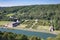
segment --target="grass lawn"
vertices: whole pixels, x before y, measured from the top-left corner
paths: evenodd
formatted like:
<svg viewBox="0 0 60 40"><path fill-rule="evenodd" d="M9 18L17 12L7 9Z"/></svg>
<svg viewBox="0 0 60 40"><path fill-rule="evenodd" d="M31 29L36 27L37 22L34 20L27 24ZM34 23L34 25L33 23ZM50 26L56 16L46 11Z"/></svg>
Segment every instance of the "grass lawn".
<svg viewBox="0 0 60 40"><path fill-rule="evenodd" d="M49 26L38 26L37 29L41 30L45 29L43 30L49 30Z"/></svg>
<svg viewBox="0 0 60 40"><path fill-rule="evenodd" d="M26 28L27 24L21 24L16 27L18 28Z"/></svg>
<svg viewBox="0 0 60 40"><path fill-rule="evenodd" d="M12 13L7 15L5 16L11 16L16 15Z"/></svg>
<svg viewBox="0 0 60 40"><path fill-rule="evenodd" d="M49 26L44 26L38 25L35 25L33 29L32 27L32 29L40 30L44 30L48 32L49 33L50 33L49 28ZM26 28L26 26L29 26L28 23L30 24L31 22L26 23L26 22L23 23L17 26L17 28ZM0 21L0 25L6 25L7 24L12 22L10 21ZM55 31L52 33L55 33L60 34L60 30L59 31ZM35 29L35 26L37 27ZM30 27L31 27L31 26L30 25Z"/></svg>
<svg viewBox="0 0 60 40"><path fill-rule="evenodd" d="M54 32L58 34L60 34L60 30L55 30Z"/></svg>
<svg viewBox="0 0 60 40"><path fill-rule="evenodd" d="M10 21L0 21L0 25L4 25L10 23Z"/></svg>

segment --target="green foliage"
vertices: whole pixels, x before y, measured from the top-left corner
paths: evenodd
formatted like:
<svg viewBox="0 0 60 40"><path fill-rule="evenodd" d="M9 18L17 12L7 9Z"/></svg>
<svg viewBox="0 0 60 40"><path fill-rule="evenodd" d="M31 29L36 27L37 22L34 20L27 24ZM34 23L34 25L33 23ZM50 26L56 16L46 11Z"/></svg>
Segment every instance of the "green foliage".
<svg viewBox="0 0 60 40"><path fill-rule="evenodd" d="M2 32L0 31L0 40L42 40L42 38L39 37L36 37L36 36L31 36L30 37L25 35L22 35L22 34L15 34L15 33L11 33L11 32ZM48 37L46 40L60 40L60 34L55 37L52 38L51 37ZM44 40L45 40L45 39Z"/></svg>
<svg viewBox="0 0 60 40"><path fill-rule="evenodd" d="M33 24L35 21L33 20L29 20L22 23L23 24L27 24L26 28L30 28Z"/></svg>
<svg viewBox="0 0 60 40"><path fill-rule="evenodd" d="M23 20L28 19L34 19L47 20L52 20L50 19L54 20L53 26L54 24L55 29L60 29L60 25L57 24L60 24L55 21L60 21L60 4L54 4L56 5L51 4L53 5L36 5L24 6L20 6L8 7L0 7L0 20L4 21L2 20L9 21L13 21L13 18L12 20L8 17L10 16L15 17L20 20L22 20L25 19ZM48 21L47 23L43 22L42 22L42 25L49 25ZM40 22L39 24L41 25ZM56 20L57 19L59 20ZM32 24L31 23L31 25L32 25Z"/></svg>
<svg viewBox="0 0 60 40"><path fill-rule="evenodd" d="M60 23L57 17L55 17L53 21L53 23L54 29L59 30L60 28L59 22Z"/></svg>
<svg viewBox="0 0 60 40"><path fill-rule="evenodd" d="M60 10L60 4L56 4L56 5L33 5L33 6L0 7L0 13L2 15L2 14L5 14L3 15L4 18L1 19L5 19L6 17L4 17L5 15L7 16L8 14L10 16L12 15L13 16L17 17L18 19L46 19L46 20L50 20L51 18L54 19L54 17L55 15L58 15L57 17L60 19L60 16L59 16L60 14L59 13L60 13L59 9ZM11 14L11 15L10 14ZM12 14L13 14L13 15Z"/></svg>
<svg viewBox="0 0 60 40"><path fill-rule="evenodd" d="M41 38L34 36L33 36L29 39L32 40L41 40Z"/></svg>
<svg viewBox="0 0 60 40"><path fill-rule="evenodd" d="M20 34L16 34L9 32L0 32L0 40L41 40L41 38L33 36L32 38L30 37L29 39L28 36Z"/></svg>
<svg viewBox="0 0 60 40"><path fill-rule="evenodd" d="M18 40L28 40L27 36L23 35L17 35L15 39Z"/></svg>
<svg viewBox="0 0 60 40"><path fill-rule="evenodd" d="M47 40L60 40L60 34L55 37L54 38L48 37Z"/></svg>
<svg viewBox="0 0 60 40"><path fill-rule="evenodd" d="M49 37L48 36L47 40L53 40L53 38Z"/></svg>

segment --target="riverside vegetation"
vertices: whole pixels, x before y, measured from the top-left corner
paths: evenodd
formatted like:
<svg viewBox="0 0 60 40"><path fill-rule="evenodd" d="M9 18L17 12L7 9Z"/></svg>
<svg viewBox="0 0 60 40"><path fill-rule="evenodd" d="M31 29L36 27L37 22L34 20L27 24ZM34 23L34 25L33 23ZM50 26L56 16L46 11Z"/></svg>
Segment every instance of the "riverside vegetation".
<svg viewBox="0 0 60 40"><path fill-rule="evenodd" d="M39 37L33 36L28 36L21 34L17 34L9 32L1 32L0 30L0 40L43 40L45 39ZM57 36L52 38L50 37L49 37L46 39L44 40L56 40L60 40L60 35Z"/></svg>
<svg viewBox="0 0 60 40"><path fill-rule="evenodd" d="M25 28L31 28L31 26L32 26L32 29L36 29L37 31L38 29L45 29L45 28L48 29L50 25L53 25L55 30L60 30L60 4L51 4L51 5L30 5L30 6L13 6L13 7L0 7L0 25L7 24L15 20L10 18L10 15L11 17L16 18L20 21L20 25L18 27L20 27L20 26L22 24L23 25L23 24L28 26L25 26ZM14 34L14 33L8 33L8 32L0 32L0 38L1 40L42 40L42 38L36 37L34 35L33 37L29 37L25 35L22 35L22 34ZM57 37L54 38L49 37L46 40L60 40L60 36L59 35ZM37 19L38 20L36 24L35 21ZM26 21L27 19L28 21ZM35 24L34 23L35 23ZM34 25L33 24L34 24ZM33 25L33 26L32 25Z"/></svg>
<svg viewBox="0 0 60 40"><path fill-rule="evenodd" d="M54 27L56 30L60 30L60 24L59 26L60 22L60 4L54 4L56 5L52 4L50 5L36 5L24 6L19 6L7 7L0 7L0 21L13 21L13 19L8 18L11 16L16 18L20 20L21 22L21 20L25 20L29 19L30 20L34 19L45 20L45 21L48 20L47 22L49 25L48 21L52 20L50 21L52 21L52 25L54 25ZM43 23L45 24L44 21ZM39 24L39 23L38 22L38 24ZM40 22L40 24L41 24L41 23Z"/></svg>

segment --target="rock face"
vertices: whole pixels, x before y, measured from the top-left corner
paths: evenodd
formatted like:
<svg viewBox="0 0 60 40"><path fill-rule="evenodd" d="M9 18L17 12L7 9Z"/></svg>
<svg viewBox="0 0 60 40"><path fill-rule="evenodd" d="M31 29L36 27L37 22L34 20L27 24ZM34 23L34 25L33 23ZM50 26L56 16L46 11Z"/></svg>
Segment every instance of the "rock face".
<svg viewBox="0 0 60 40"><path fill-rule="evenodd" d="M19 25L20 23L20 21L16 19L15 22L10 22L12 23L7 24L7 27L15 27Z"/></svg>
<svg viewBox="0 0 60 40"><path fill-rule="evenodd" d="M14 28L15 27L17 26L21 23L18 22L16 22L12 24Z"/></svg>
<svg viewBox="0 0 60 40"><path fill-rule="evenodd" d="M8 23L7 26L8 27L10 28L14 26L11 25L14 23L10 22L12 23Z"/></svg>
<svg viewBox="0 0 60 40"><path fill-rule="evenodd" d="M13 27L12 24L9 24L8 27L11 27L9 28Z"/></svg>
<svg viewBox="0 0 60 40"><path fill-rule="evenodd" d="M11 25L14 27L18 26L20 24L19 20L17 20Z"/></svg>
<svg viewBox="0 0 60 40"><path fill-rule="evenodd" d="M4 27L9 28L7 27L11 28L12 26L12 24L10 23L6 24L2 27Z"/></svg>
<svg viewBox="0 0 60 40"><path fill-rule="evenodd" d="M54 31L54 27L51 25L49 29L50 31Z"/></svg>

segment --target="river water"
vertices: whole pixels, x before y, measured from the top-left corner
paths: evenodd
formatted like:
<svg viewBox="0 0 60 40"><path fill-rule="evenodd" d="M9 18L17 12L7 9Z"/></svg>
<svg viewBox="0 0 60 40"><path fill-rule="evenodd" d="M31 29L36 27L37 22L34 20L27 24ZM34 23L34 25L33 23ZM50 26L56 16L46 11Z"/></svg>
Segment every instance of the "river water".
<svg viewBox="0 0 60 40"><path fill-rule="evenodd" d="M48 33L40 32L35 32L23 30L19 30L15 29L14 30L12 29L0 28L0 31L5 32L10 32L18 34L23 34L29 36L35 36L40 37L45 39L49 37L55 37L56 35Z"/></svg>

